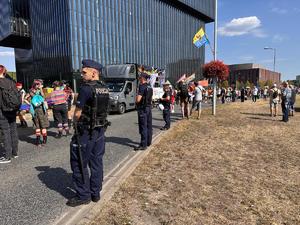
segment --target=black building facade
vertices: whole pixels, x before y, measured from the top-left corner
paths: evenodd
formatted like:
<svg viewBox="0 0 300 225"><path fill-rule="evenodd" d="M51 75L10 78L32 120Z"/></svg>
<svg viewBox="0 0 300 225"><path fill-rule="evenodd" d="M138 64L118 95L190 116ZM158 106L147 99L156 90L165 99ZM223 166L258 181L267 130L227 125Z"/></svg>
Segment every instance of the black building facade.
<svg viewBox="0 0 300 225"><path fill-rule="evenodd" d="M111 64L136 63L165 69L170 80L174 81L184 73L189 74L196 72L197 77L201 76L201 66L204 62L205 48L197 49L192 43L192 38L200 27L205 27L206 23L213 22L214 8L214 0L141 0L27 0L1 0L0 15L0 45L15 48L17 76L19 81L24 82L27 87L35 77L51 81L58 79L71 80L80 74L81 59L88 58L98 61L104 65ZM21 46L25 41L29 42L26 46ZM16 37L23 41L17 41Z"/></svg>

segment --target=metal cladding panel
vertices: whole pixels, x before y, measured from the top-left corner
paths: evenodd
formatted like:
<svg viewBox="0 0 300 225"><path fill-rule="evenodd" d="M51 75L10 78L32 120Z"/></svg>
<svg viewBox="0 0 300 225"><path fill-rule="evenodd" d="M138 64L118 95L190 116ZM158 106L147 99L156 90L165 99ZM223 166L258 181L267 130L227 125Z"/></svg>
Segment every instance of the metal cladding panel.
<svg viewBox="0 0 300 225"><path fill-rule="evenodd" d="M213 19L214 19L214 16L215 0L178 0L181 2L189 6L206 15Z"/></svg>
<svg viewBox="0 0 300 225"><path fill-rule="evenodd" d="M71 77L66 77L71 74L70 46L69 23L69 17L68 0L30 0L30 6L32 30L32 53L33 57L34 73L44 79L71 79Z"/></svg>
<svg viewBox="0 0 300 225"><path fill-rule="evenodd" d="M10 20L11 14L10 5L10 1L8 0L1 0L0 3L0 44L1 46L1 41L7 37L11 33L10 30Z"/></svg>
<svg viewBox="0 0 300 225"><path fill-rule="evenodd" d="M211 1L206 0L199 4L196 0L192 6L176 0L117 0L111 1L105 0L30 0L30 8L32 32L32 54L34 71L30 76L35 76L47 79L72 79L71 74L78 75L80 71L82 59L92 59L99 62L103 65L116 64L125 64L129 62L154 67L161 69L166 69L166 75L170 81L174 81L184 73L188 75L195 73L197 79L201 79L205 55L205 47L197 48L191 43L196 32L208 22L214 21L205 13L213 9L207 9L214 4L206 3Z"/></svg>
<svg viewBox="0 0 300 225"><path fill-rule="evenodd" d="M202 78L202 70L201 66L204 62L205 52L205 47L198 49L192 44L192 40L195 34L201 27L205 28L205 21L200 19L177 7L165 1L157 0L148 0L142 1L138 0L92 1L78 1L70 0L70 30L73 73L79 72L81 65L81 60L85 58L89 58L99 62L103 65L116 64L124 64L129 62L166 69L166 75L170 78L170 82L174 81L184 73L189 75L195 72L197 78Z"/></svg>

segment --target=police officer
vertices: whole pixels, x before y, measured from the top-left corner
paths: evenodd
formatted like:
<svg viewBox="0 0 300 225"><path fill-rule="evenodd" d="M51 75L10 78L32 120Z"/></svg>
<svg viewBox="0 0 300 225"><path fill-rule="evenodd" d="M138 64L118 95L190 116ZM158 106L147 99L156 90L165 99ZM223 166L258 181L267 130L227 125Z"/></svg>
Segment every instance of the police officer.
<svg viewBox="0 0 300 225"><path fill-rule="evenodd" d="M170 117L171 113L170 108L171 110L171 94L170 85L171 85L169 81L168 81L163 84L164 93L161 99L160 100L163 106L164 106L163 113L163 118L165 122L165 125L159 130L168 130L170 127L171 121Z"/></svg>
<svg viewBox="0 0 300 225"><path fill-rule="evenodd" d="M141 136L141 141L139 146L134 148L134 150L146 150L148 146L150 146L152 142L152 112L151 108L152 102L153 90L149 85L148 87L147 80L148 76L147 74L142 72L139 76L139 84L138 91L136 99L136 101L138 116L139 132Z"/></svg>
<svg viewBox="0 0 300 225"><path fill-rule="evenodd" d="M71 142L71 168L73 172L72 179L75 187L76 195L67 202L67 205L73 207L84 204L88 204L92 201L97 203L100 199L100 192L102 188L103 174L103 161L102 159L105 152L105 147L104 134L107 124L107 117L109 101L109 92L106 86L98 80L101 74L102 65L92 60L82 60L82 72L83 84L81 87L78 97L74 114L74 125L76 128L77 134L74 135ZM90 177L88 170L88 165L90 170Z"/></svg>

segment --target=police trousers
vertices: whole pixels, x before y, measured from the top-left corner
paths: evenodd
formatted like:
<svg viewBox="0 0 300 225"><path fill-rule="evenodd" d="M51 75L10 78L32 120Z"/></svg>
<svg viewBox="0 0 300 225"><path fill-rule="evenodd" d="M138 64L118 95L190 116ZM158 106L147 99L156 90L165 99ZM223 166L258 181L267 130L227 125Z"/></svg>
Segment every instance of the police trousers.
<svg viewBox="0 0 300 225"><path fill-rule="evenodd" d="M0 153L0 157L4 156L4 157L8 159L12 157L12 155L17 155L18 153L18 138L16 120L16 112L2 112L2 110L0 110L0 133L1 131L0 138L1 136L0 144L0 148L1 152Z"/></svg>
<svg viewBox="0 0 300 225"><path fill-rule="evenodd" d="M84 130L82 134L79 135L82 156L83 170L84 175L85 179L85 183L83 182L82 177L79 157L78 150L78 144L76 141L75 135L72 139L70 148L71 148L70 158L71 164L71 168L73 172L72 178L77 196L82 200L87 200L92 198L90 197L99 197L102 189L103 175L103 156L105 152L105 143L104 128L95 128L91 133L87 130ZM88 173L90 169L90 174Z"/></svg>
<svg viewBox="0 0 300 225"><path fill-rule="evenodd" d="M170 109L164 109L163 112L163 118L165 122L165 126L164 127L168 129L170 128L171 121L170 116L171 116Z"/></svg>
<svg viewBox="0 0 300 225"><path fill-rule="evenodd" d="M145 147L150 146L152 142L152 132L153 134L152 125L152 113L151 106L148 106L144 109L138 109L138 116L139 134L141 135L141 139L140 146Z"/></svg>

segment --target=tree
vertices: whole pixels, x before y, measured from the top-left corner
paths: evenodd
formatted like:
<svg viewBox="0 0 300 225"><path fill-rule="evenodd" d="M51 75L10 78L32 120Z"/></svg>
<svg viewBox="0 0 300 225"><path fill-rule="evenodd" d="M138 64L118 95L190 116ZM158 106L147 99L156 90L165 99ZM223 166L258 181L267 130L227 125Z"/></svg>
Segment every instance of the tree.
<svg viewBox="0 0 300 225"><path fill-rule="evenodd" d="M265 84L265 85L269 87L269 88L272 87L274 83L272 82L274 81L268 80L267 80Z"/></svg>
<svg viewBox="0 0 300 225"><path fill-rule="evenodd" d="M245 86L246 88L251 86L250 82L248 81L246 81Z"/></svg>
<svg viewBox="0 0 300 225"><path fill-rule="evenodd" d="M217 77L217 79L222 81L227 79L229 75L229 67L222 62L223 61L212 61L208 63L206 63L203 67L203 73L204 77L208 79L213 79L211 78Z"/></svg>
<svg viewBox="0 0 300 225"><path fill-rule="evenodd" d="M240 82L240 89L244 87L245 89L245 85L244 82Z"/></svg>
<svg viewBox="0 0 300 225"><path fill-rule="evenodd" d="M213 83L213 95L212 114L215 115L216 115L216 88L218 80L225 80L228 78L229 74L229 67L226 65L221 61L215 60L217 61L212 61L208 63L203 66L203 73L204 77L211 81L212 79Z"/></svg>
<svg viewBox="0 0 300 225"><path fill-rule="evenodd" d="M259 81L259 86L260 88L264 88L265 85L266 87L266 82L264 81Z"/></svg>
<svg viewBox="0 0 300 225"><path fill-rule="evenodd" d="M226 90L229 86L229 84L227 80L224 80L221 85L222 88L226 88Z"/></svg>

